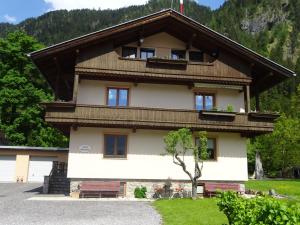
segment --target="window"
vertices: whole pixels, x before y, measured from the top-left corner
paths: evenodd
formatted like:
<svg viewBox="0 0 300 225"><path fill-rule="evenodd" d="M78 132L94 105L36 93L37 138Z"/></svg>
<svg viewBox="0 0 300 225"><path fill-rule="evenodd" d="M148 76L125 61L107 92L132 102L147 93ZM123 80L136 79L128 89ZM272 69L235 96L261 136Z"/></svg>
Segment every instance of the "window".
<svg viewBox="0 0 300 225"><path fill-rule="evenodd" d="M151 58L155 56L155 51L154 49L142 48L140 50L140 58L143 59Z"/></svg>
<svg viewBox="0 0 300 225"><path fill-rule="evenodd" d="M186 57L186 51L184 50L172 50L171 53L171 59L177 60L178 59L185 59Z"/></svg>
<svg viewBox="0 0 300 225"><path fill-rule="evenodd" d="M137 48L131 47L123 47L122 50L122 57L127 58L137 58Z"/></svg>
<svg viewBox="0 0 300 225"><path fill-rule="evenodd" d="M189 54L189 60L193 62L202 62L204 61L203 52L199 51L190 51Z"/></svg>
<svg viewBox="0 0 300 225"><path fill-rule="evenodd" d="M108 88L107 95L107 105L110 106L128 106L128 99L129 89L127 88Z"/></svg>
<svg viewBox="0 0 300 225"><path fill-rule="evenodd" d="M212 94L196 94L195 97L195 106L196 110L213 110L213 109L215 105L215 96Z"/></svg>
<svg viewBox="0 0 300 225"><path fill-rule="evenodd" d="M104 157L126 157L127 151L127 136L125 135L115 135L105 134L104 137Z"/></svg>
<svg viewBox="0 0 300 225"><path fill-rule="evenodd" d="M208 158L206 159L211 160L215 160L217 158L216 149L216 139L214 138L208 138L207 141L207 148ZM199 138L196 138L196 144L198 147L199 153L199 157L201 154L201 149L200 142Z"/></svg>

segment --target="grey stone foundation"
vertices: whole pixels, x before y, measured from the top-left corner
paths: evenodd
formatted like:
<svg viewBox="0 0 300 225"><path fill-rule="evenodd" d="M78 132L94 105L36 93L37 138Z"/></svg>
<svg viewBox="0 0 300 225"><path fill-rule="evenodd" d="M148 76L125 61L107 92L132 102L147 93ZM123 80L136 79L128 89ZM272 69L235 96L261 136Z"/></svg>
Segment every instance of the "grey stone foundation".
<svg viewBox="0 0 300 225"><path fill-rule="evenodd" d="M134 191L136 187L142 187L142 186L147 188L147 198L149 198L150 199L155 197L155 195L154 195L157 189L163 189L165 184L165 181L129 181L127 182L126 183L126 197L134 197ZM176 189L182 189L189 195L191 195L192 188L191 183L185 182L179 182L174 181L170 182L172 183L171 189L173 190L173 193L176 192Z"/></svg>
<svg viewBox="0 0 300 225"><path fill-rule="evenodd" d="M163 188L166 182L167 181L123 181L122 183L121 181L121 186L120 195L124 197L133 198L134 198L134 191L136 187L142 187L142 186L147 188L147 198L153 198L154 194L155 194L155 190ZM176 181L172 181L172 184L171 189L175 190L181 188L187 193L190 195L192 188L191 183L185 182ZM79 186L83 181L83 180L72 180L71 178L70 185L70 191L71 193L78 192L79 190ZM84 181L88 181L89 180L85 180Z"/></svg>
<svg viewBox="0 0 300 225"><path fill-rule="evenodd" d="M163 181L159 181L139 180L122 180L121 183L120 193L120 197L123 197L134 198L134 191L136 187L146 187L147 191L147 198L151 199L158 196L154 196L158 189L163 189L165 184L167 180ZM171 181L172 185L170 189L174 191L173 192L172 196L174 193L179 193L178 190L183 190L184 194L184 197L191 197L192 187L191 183L186 181ZM84 181L96 181L94 180L89 179L79 180L72 180L71 178L70 185L70 192L73 193L78 192L80 183ZM240 187L242 192L246 191L245 190L245 185L242 183L240 183ZM102 181L99 178L98 181Z"/></svg>

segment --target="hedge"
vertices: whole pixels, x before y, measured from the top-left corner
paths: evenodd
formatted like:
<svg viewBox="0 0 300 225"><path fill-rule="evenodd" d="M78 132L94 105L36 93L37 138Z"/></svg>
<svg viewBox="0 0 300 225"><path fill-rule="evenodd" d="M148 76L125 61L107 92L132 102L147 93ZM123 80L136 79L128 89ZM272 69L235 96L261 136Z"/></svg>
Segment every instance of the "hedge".
<svg viewBox="0 0 300 225"><path fill-rule="evenodd" d="M290 206L285 202L278 200L268 196L263 197L257 197L248 199L238 196L238 194L233 192L224 192L219 194L219 198L218 205L220 210L223 211L227 218L230 225L300 225L300 206L295 204Z"/></svg>

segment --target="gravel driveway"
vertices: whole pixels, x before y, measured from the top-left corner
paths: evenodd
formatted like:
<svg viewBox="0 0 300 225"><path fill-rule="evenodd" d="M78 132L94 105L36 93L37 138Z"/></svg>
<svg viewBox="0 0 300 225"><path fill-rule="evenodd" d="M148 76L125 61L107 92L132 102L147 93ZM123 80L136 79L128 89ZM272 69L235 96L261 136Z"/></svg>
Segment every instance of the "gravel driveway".
<svg viewBox="0 0 300 225"><path fill-rule="evenodd" d="M13 183L9 184L0 183L0 224L3 225L95 225L160 225L160 217L156 211L152 208L148 202L106 201L108 202L100 201L31 201L26 199L38 194L41 189L39 184L17 184Z"/></svg>

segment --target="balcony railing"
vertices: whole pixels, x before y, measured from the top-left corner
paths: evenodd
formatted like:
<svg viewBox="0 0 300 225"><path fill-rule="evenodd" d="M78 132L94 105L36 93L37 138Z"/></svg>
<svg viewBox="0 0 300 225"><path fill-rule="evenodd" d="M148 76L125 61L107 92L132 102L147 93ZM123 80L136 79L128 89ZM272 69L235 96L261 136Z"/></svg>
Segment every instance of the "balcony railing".
<svg viewBox="0 0 300 225"><path fill-rule="evenodd" d="M152 129L176 129L186 127L196 130L224 131L256 134L272 132L273 130L273 122L275 118L262 115L258 117L250 114L237 113L232 116L228 117L214 113L216 115L204 115L195 110L185 110L163 109L152 108L132 107L110 107L106 106L74 105L70 104L69 109L64 103L61 108L59 103L48 103L45 118L46 121L52 123L61 125L63 124L67 125L88 126L111 127L137 128Z"/></svg>

